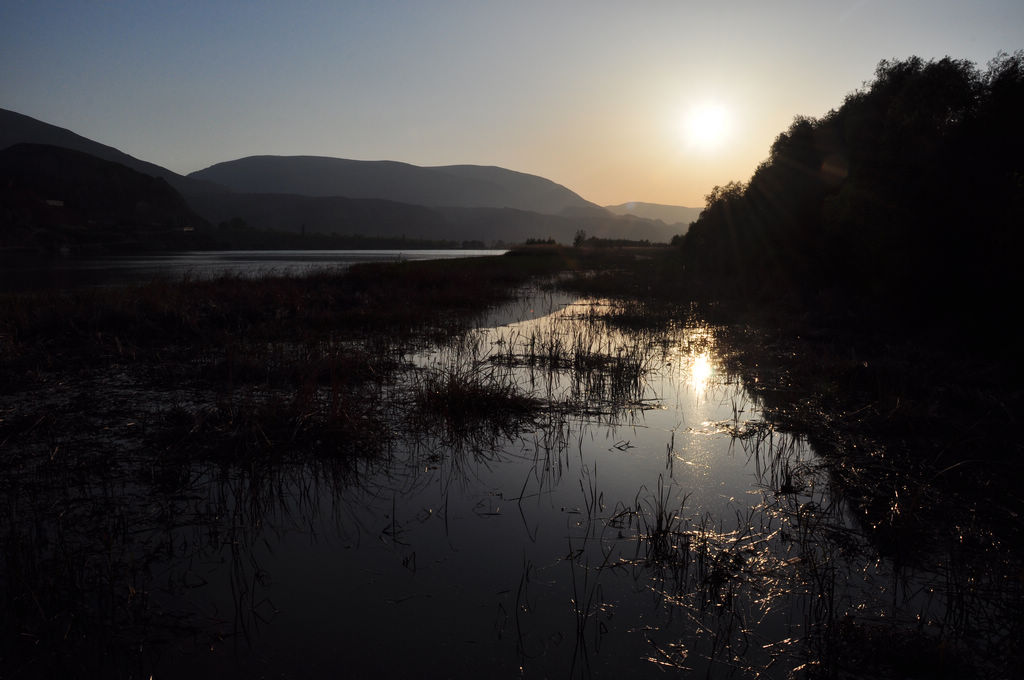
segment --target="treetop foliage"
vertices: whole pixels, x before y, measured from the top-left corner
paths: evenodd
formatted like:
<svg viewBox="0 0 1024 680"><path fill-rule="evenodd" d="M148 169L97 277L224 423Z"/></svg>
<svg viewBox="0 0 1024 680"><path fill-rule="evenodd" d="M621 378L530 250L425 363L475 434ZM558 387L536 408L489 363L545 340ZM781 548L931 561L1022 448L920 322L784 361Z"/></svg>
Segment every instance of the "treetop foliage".
<svg viewBox="0 0 1024 680"><path fill-rule="evenodd" d="M847 96L842 105L819 119L799 117L773 143L768 157L747 181L714 187L700 216L682 241L687 280L709 296L783 297L804 304L841 300L846 308L910 320L950 306L950 299L969 299L974 315L991 313L1006 291L1020 289L1019 259L1024 210L1024 51L997 55L982 72L971 62L949 58L928 62L917 57L879 63L873 81Z"/></svg>

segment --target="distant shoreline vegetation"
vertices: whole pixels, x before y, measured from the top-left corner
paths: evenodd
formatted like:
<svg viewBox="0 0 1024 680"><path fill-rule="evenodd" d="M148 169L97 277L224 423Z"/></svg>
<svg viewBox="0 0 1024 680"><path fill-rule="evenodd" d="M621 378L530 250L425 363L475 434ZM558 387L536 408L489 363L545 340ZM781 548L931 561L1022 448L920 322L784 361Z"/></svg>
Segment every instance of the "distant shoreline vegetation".
<svg viewBox="0 0 1024 680"><path fill-rule="evenodd" d="M286 232L250 228L239 218L222 222L211 232L214 244L213 249L286 250L290 249L319 250L414 250L457 249L478 250L490 248L504 249L507 245L501 241L489 243L479 240L464 240L409 238L405 236L390 237L386 236L369 236L361 234L335 234Z"/></svg>

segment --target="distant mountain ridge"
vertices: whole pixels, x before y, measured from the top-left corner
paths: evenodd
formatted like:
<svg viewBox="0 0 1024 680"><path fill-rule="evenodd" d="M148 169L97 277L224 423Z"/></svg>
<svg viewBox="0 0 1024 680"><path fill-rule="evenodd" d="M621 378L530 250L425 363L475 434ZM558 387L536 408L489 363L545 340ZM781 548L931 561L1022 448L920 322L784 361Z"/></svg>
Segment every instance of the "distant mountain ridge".
<svg viewBox="0 0 1024 680"><path fill-rule="evenodd" d="M223 188L177 174L170 170L149 162L137 159L115 148L91 140L73 132L16 112L0 108L0 150L21 143L40 144L60 147L82 152L104 160L115 162L147 175L164 179L173 187L183 194L188 195L223 191Z"/></svg>
<svg viewBox="0 0 1024 680"><path fill-rule="evenodd" d="M605 207L606 210L618 215L632 215L643 218L662 221L668 224L682 224L687 226L698 219L702 208L697 208L641 202L629 202Z"/></svg>
<svg viewBox="0 0 1024 680"><path fill-rule="evenodd" d="M608 214L587 216L553 215L509 208L430 207L376 199L357 199L335 196L302 196L294 194L252 194L230 193L193 197L189 204L211 223L218 224L238 218L252 229L291 233L350 235L442 240L518 243L531 238L552 238L561 243L571 244L578 229L598 238L641 240L666 243L679 231L654 220Z"/></svg>
<svg viewBox="0 0 1024 680"><path fill-rule="evenodd" d="M130 248L205 247L230 241L228 232L213 226L225 223L237 234L241 225L252 232L247 242L259 242L258 234L383 237L513 244L534 238L571 243L579 231L599 238L667 242L681 231L678 226L636 216L614 214L546 178L492 166L462 165L423 167L392 161L355 161L324 157L255 157L219 164L185 177L64 129L0 108L0 152L20 144L48 145L52 149L22 149L9 158L0 214L0 247L31 247L32 242L49 249L84 243L123 245ZM349 180L348 196L340 195L338 178ZM225 180L224 185L206 180L213 174ZM113 199L120 190L124 203ZM110 200L104 208L96 202Z"/></svg>
<svg viewBox="0 0 1024 680"><path fill-rule="evenodd" d="M561 214L584 209L603 212L600 207L584 199L565 187L542 177L491 166L460 165L425 167L394 161L365 161L319 156L252 156L221 163L190 174L189 178L212 182L241 193L268 193L326 197L330 196L360 199L379 199L431 207L510 208L546 214Z"/></svg>
<svg viewBox="0 0 1024 680"><path fill-rule="evenodd" d="M59 146L22 143L0 150L0 247L55 249L68 246L113 247L141 250L193 246L201 241L194 230L208 226L187 204L184 198L164 179L139 172L122 164L79 151Z"/></svg>

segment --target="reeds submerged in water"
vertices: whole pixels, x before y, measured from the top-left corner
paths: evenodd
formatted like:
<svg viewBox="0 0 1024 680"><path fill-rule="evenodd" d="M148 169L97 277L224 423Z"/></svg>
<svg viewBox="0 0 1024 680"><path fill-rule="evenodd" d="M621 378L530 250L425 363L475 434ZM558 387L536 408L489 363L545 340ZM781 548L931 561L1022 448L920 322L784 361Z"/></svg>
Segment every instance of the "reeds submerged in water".
<svg viewBox="0 0 1024 680"><path fill-rule="evenodd" d="M894 369L829 385L826 367L800 364L800 343L777 340L760 356L721 327L693 323L692 308L660 306L655 301L595 301L565 310L540 329L475 332L470 311L507 295L519 276L498 277L493 299L471 280L400 265L305 280L195 282L57 296L53 309L33 309L32 296L6 301L19 311L2 321L7 381L0 388L0 449L5 457L0 489L10 511L1 537L8 557L5 631L22 636L3 650L16 662L27 659L54 674L101 664L86 648L99 635L107 652L149 668L156 629L164 640L210 633L195 618L168 605L203 582L191 563L228 546L241 636L256 628L275 606L259 595L264 574L247 550L260 539L260 527L279 521L299 524L357 491L359 476L388 461L394 445L423 445L426 453L408 463L427 479L433 466L449 465L451 475L473 475L473 463L499 461L501 448L523 435L528 475L505 505L546 498L579 482L578 508L566 509L569 554L526 559L520 588L540 589L553 568L568 573L568 640L576 628L575 670L600 668L585 662L617 626L613 584L623 581L659 606L658 626L643 629L655 664L742 677L789 666L805 677L841 677L862 665L883 678L914 667L869 650L883 638L896 639L900 655L943 658L943 666L918 664L940 675L993 669L1018 654L1013 573L1020 555L977 497L950 482L966 465L947 471L907 465L885 433L912 431L896 409L888 427L857 437L855 412L844 422L837 397L901 372ZM749 456L758 493L749 513L711 515L694 501L693 490L670 480L675 448L669 445L666 477L614 500L582 457L586 428L632 426L653 402L647 398L648 381L666 363L711 353L725 370L713 378L752 384L758 419L742 416L753 405L734 402L731 421L707 423L707 431L734 438L731 456ZM386 519L368 533L397 553L404 569L430 571L425 549L404 546L413 529L393 490L369 489L387 504ZM634 463L631 445L623 436L603 444L623 467ZM892 606L856 587L890 575ZM165 555L181 555L177 570L158 585L149 565L166 565ZM760 637L758 626L788 616L786 636ZM804 456L809 440L827 456L823 461ZM893 402L868 397L870 414ZM422 483L409 471L401 490ZM496 520L501 514L488 503L481 514ZM447 299L443 306L419 305L415 300ZM530 625L516 603L516 627ZM48 667L38 650L57 652ZM405 283L391 287L389 271Z"/></svg>

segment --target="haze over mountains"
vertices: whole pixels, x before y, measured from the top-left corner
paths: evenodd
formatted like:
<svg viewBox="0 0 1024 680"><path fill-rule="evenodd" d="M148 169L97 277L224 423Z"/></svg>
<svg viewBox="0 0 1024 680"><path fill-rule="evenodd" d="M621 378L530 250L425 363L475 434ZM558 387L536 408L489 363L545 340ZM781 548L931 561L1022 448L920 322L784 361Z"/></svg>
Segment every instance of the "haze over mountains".
<svg viewBox="0 0 1024 680"><path fill-rule="evenodd" d="M71 191L68 182L82 180L91 162L78 156L59 154L38 144L74 150L148 176L163 179L183 196L194 222L197 242L220 239L221 245L233 245L226 232L213 225L232 223L236 238L242 226L251 232L244 245L259 244L259 232L398 238L440 242L514 243L533 238L571 243L578 230L600 238L666 242L686 229L675 218L681 208L637 203L630 215L604 209L546 178L492 166L465 165L422 167L395 161L362 161L312 156L255 156L224 162L184 176L69 131L12 111L0 109L0 150L22 142L37 145L19 150L18 162L32 164L31 155L48 158L51 169L66 164L68 179L55 182L52 194L83 196L90 192L117 195L90 183L88 191ZM26 201L62 198L41 193L38 185L29 193L10 184L0 198L0 231L10 232L17 206L21 241L32 227L25 222L40 219L39 228L53 228L61 220L109 223L108 218L73 204L60 213L22 209ZM122 222L147 200L136 190L120 192L125 205L115 211ZM119 187L140 187L145 184L118 174ZM184 220L178 213L163 226L181 230ZM70 224L78 240L89 237L79 224ZM12 244L9 232L0 243ZM66 235L41 240L67 239Z"/></svg>
<svg viewBox="0 0 1024 680"><path fill-rule="evenodd" d="M660 220L668 224L679 224L688 225L692 222L697 220L702 209L689 207L639 202L630 202L621 204L608 206L604 208L617 215L633 215L637 217L654 220Z"/></svg>

